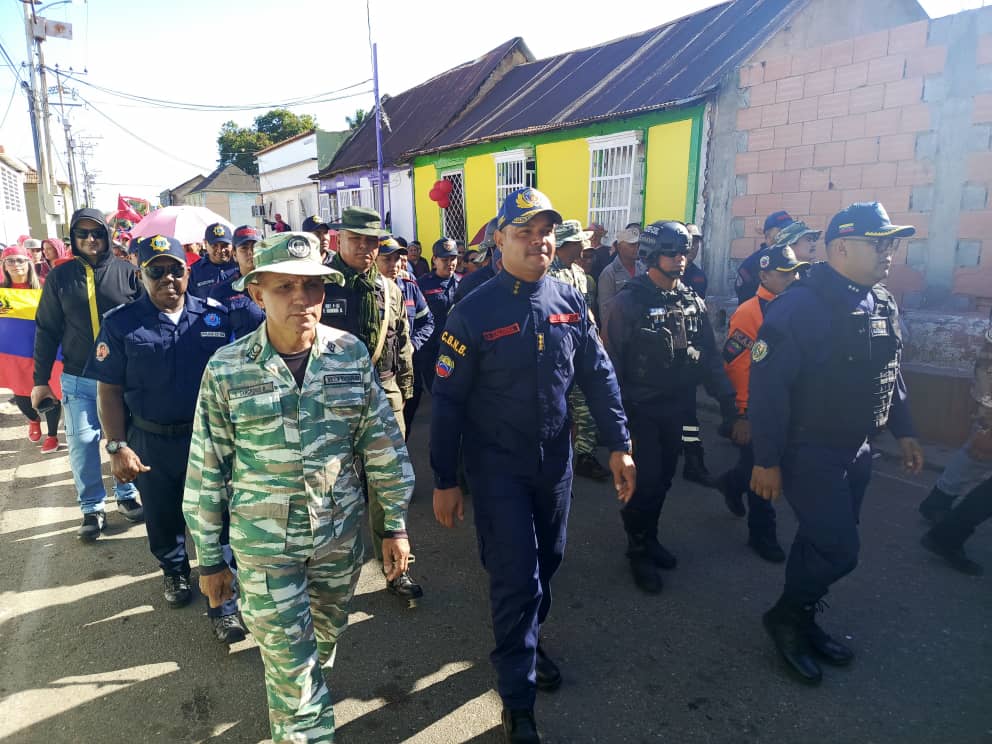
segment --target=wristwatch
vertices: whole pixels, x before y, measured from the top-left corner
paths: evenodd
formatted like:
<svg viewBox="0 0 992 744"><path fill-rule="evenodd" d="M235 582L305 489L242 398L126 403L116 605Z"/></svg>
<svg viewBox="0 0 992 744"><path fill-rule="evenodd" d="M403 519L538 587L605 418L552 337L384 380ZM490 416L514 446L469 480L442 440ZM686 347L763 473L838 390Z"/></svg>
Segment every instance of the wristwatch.
<svg viewBox="0 0 992 744"><path fill-rule="evenodd" d="M118 453L122 449L128 446L127 442L123 440L108 440L105 446L107 452L112 455Z"/></svg>

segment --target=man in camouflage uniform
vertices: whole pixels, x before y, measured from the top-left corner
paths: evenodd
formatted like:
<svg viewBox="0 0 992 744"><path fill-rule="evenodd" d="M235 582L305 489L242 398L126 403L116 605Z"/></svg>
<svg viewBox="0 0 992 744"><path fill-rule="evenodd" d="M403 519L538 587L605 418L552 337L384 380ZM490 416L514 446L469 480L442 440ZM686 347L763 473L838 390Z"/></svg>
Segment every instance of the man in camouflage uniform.
<svg viewBox="0 0 992 744"><path fill-rule="evenodd" d="M588 247L592 231L583 231L579 220L567 220L555 228L557 252L548 272L550 276L579 290L591 309L595 304L595 297L590 294L589 278L578 262L583 248ZM570 414L575 427L574 442L575 460L574 471L577 475L599 481L609 479L610 473L596 458L595 451L598 444L597 429L583 394L577 387L573 387L568 396ZM590 309L590 318L595 324L595 319Z"/></svg>
<svg viewBox="0 0 992 744"><path fill-rule="evenodd" d="M200 561L200 588L214 606L230 596L233 577L224 564L218 539L230 479L230 545L238 562L241 611L262 653L272 734L274 742L333 742L334 716L324 670L333 664L336 640L347 624L347 609L360 573L363 490L355 468L360 463L386 516L383 546L390 579L405 571L409 553L404 521L415 478L404 443L382 388L376 384L366 347L352 335L320 324L325 281L342 281L340 273L322 264L316 238L304 233L280 233L255 245L255 269L240 280L268 317L257 330L214 354L205 370L198 399L183 506Z"/></svg>

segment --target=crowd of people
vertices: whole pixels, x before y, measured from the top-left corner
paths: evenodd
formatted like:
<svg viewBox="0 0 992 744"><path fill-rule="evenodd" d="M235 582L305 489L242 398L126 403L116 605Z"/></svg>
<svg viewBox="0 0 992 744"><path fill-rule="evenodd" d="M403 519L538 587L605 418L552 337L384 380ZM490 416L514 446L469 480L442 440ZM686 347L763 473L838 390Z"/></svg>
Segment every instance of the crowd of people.
<svg viewBox="0 0 992 744"><path fill-rule="evenodd" d="M739 306L718 341L705 302L709 282L696 260L705 239L699 227L674 220L628 224L607 244L604 226L566 218L542 192L526 187L509 194L474 246L439 237L426 260L420 243L389 234L374 209L347 208L336 223L309 217L296 232L278 217L268 238L251 226L208 225L202 247L159 234L112 249L107 223L99 210L78 209L70 223L71 253L57 239L3 250L4 287L41 289L37 307L32 389L14 389L34 441L44 414L53 438L64 407L69 457L83 519L79 539L95 541L106 527L106 491L100 472L101 439L110 457L117 511L127 520L144 522L169 607L182 607L193 599L187 531L196 547L199 583L215 638L231 644L251 634L261 650L274 741L333 741L334 717L327 680L364 557L364 509L368 512L370 548L390 593L413 605L425 592L414 578L408 510L416 476L406 447L423 394L431 395L429 445L434 517L448 529L462 521L469 492L481 559L489 576L497 688L504 705L502 724L508 742L540 742L534 711L537 692L557 689L563 674L540 641L550 609L552 580L563 559L574 475L611 483L618 502L632 582L645 593L657 594L678 560L659 537L675 529L660 517L682 456L684 478L720 491L729 510L747 520L748 544L762 560L786 564L782 594L762 620L786 667L803 683L821 682L821 664L848 665L855 652L816 622L829 587L856 567L859 552L858 515L871 472L871 438L886 427L897 437L906 470L917 474L923 465L900 369L902 346L898 308L883 284L899 242L915 228L892 224L880 203L851 204L819 232L779 211L765 221L765 243L739 267ZM988 364L975 380L980 416L956 478L946 477L920 508L935 525L922 544L963 571L980 572L961 546L989 509L990 458ZM720 405L721 431L740 451L735 467L715 478L706 467L695 398L699 385ZM787 555L778 539L774 501L782 494L795 512L799 528Z"/></svg>

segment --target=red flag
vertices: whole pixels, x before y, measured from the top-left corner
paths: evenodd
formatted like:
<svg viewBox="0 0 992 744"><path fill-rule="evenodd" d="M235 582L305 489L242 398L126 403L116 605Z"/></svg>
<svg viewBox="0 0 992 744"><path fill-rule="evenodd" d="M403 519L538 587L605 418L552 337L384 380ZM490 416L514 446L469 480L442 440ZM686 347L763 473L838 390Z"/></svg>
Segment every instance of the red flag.
<svg viewBox="0 0 992 744"><path fill-rule="evenodd" d="M118 211L115 218L118 220L124 219L129 221L133 224L137 224L142 218L125 198L119 195L118 202Z"/></svg>

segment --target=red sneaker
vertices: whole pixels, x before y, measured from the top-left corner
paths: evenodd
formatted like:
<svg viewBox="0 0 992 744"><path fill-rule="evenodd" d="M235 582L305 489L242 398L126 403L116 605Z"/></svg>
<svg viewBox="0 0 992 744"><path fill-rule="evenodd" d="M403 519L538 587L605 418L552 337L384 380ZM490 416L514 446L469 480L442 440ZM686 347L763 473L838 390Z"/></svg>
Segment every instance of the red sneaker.
<svg viewBox="0 0 992 744"><path fill-rule="evenodd" d="M56 452L59 447L59 441L57 437L50 436L45 438L40 451L43 454L50 454Z"/></svg>
<svg viewBox="0 0 992 744"><path fill-rule="evenodd" d="M28 432L28 439L32 442L36 442L40 441L42 436L41 423L40 421L29 421Z"/></svg>

